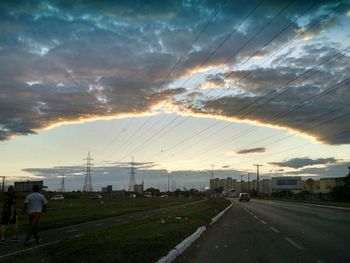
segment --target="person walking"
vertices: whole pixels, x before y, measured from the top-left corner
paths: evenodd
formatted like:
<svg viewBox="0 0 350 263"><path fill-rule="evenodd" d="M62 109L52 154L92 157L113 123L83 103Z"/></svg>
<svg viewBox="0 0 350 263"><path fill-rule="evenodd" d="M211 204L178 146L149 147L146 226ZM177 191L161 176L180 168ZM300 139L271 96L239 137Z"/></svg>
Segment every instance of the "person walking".
<svg viewBox="0 0 350 263"><path fill-rule="evenodd" d="M38 226L42 212L46 211L47 200L44 195L40 194L39 191L39 186L34 184L33 188L33 192L26 197L24 202L23 213L27 210L27 212L31 226L30 227L26 238L24 242L25 245L30 245L29 240L33 234L36 241L36 243L39 243L38 230Z"/></svg>
<svg viewBox="0 0 350 263"><path fill-rule="evenodd" d="M15 190L13 186L8 186L8 191L5 196L4 204L1 215L1 237L0 242L3 243L5 242L5 238L6 226L11 224L12 228L12 241L18 241L17 234L16 212L16 199Z"/></svg>

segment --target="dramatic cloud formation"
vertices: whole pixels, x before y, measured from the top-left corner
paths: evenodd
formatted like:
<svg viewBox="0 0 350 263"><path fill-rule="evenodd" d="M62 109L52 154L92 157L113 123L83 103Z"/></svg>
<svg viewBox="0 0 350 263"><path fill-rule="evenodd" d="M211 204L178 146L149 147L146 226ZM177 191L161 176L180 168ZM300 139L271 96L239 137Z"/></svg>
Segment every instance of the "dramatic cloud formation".
<svg viewBox="0 0 350 263"><path fill-rule="evenodd" d="M307 166L321 165L330 164L336 163L338 161L334 158L323 158L313 159L305 157L306 158L295 158L282 162L272 162L269 164L281 167L285 167L296 168L296 169L301 168Z"/></svg>
<svg viewBox="0 0 350 263"><path fill-rule="evenodd" d="M303 175L325 177L342 177L347 175L348 174L348 170L347 168L349 164L349 162L339 162L335 163L332 163L324 165L325 166L320 168L314 167L310 167L301 169L297 171L293 171L285 173L285 174L290 175Z"/></svg>
<svg viewBox="0 0 350 263"><path fill-rule="evenodd" d="M290 128L296 131L314 136L320 141L331 144L344 144L349 143L350 135L349 127L350 115L350 105L347 100L350 95L350 83L347 74L350 70L349 57L337 49L316 43L302 47L299 51L304 54L302 61L295 62L295 58L282 56L275 59L273 68L257 68L234 72L226 82L240 80L242 76L246 76L238 85L244 92L237 96L229 96L208 100L202 100L202 107L197 107L197 112L213 114L213 113L237 119L245 119L275 126ZM322 62L328 61L315 69L311 67ZM302 74L304 78L299 78Z"/></svg>
<svg viewBox="0 0 350 263"><path fill-rule="evenodd" d="M161 105L180 110L189 106L194 112L256 121L263 123L290 128L317 137L320 141L333 144L349 143L349 133L344 133L331 137L349 127L349 115L315 128L319 121L315 118L333 109L335 105L343 105L349 96L349 84L344 85L329 96L304 107L298 106L308 98L345 81L349 73L349 60L347 55L338 58L337 64L321 67L305 82L288 84L287 91L278 90L281 96L266 103L260 101L253 110L246 112L241 109L303 72L342 48L340 40L335 43L325 39L322 33L342 24L349 7L347 2L332 11L341 1L325 1L314 6L306 1L295 1L289 5L283 2L264 1L243 25L233 30L256 5L258 1L245 1L244 6L239 1L227 2L193 46L193 41L219 7L220 3L208 0L200 3L184 1L119 1L115 2L105 1L4 1L0 3L1 14L0 19L0 140L8 140L13 136L33 134L42 129L62 123L77 122L102 118L115 118L130 115L153 114L154 109ZM264 46L276 34L286 28L282 34L255 56L255 60L273 53L315 22L320 17L322 21L309 30L305 38L319 41L318 36L323 37L323 44L315 43L298 48L285 50L291 55L281 55L262 67L255 67L248 63L242 69L231 71L238 65ZM189 85L179 88L169 88L173 83L197 71L208 75L207 81L195 86ZM222 86L229 89L230 96L209 99L204 91L222 90ZM295 106L299 107L297 111L277 119L270 118ZM220 45L230 32L234 33L224 44ZM344 107L336 116L348 111L350 107ZM217 73L206 73L207 69L218 69ZM293 20L305 11L303 19ZM261 33L255 36L268 22L269 24ZM233 84L249 73L239 84ZM210 56L209 61L203 63Z"/></svg>
<svg viewBox="0 0 350 263"><path fill-rule="evenodd" d="M267 150L264 148L253 148L251 149L245 149L237 151L236 154L244 154L259 153L263 153Z"/></svg>

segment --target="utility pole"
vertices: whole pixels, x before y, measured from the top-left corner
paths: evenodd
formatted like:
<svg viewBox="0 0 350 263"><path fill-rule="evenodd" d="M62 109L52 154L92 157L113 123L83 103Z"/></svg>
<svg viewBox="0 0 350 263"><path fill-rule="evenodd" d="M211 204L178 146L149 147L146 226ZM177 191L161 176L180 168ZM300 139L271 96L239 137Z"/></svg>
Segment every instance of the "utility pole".
<svg viewBox="0 0 350 263"><path fill-rule="evenodd" d="M7 177L3 176L0 176L2 179L2 187L1 187L3 194L5 191L5 178Z"/></svg>
<svg viewBox="0 0 350 263"><path fill-rule="evenodd" d="M259 194L259 167L262 166L264 166L259 164L255 164L253 165L257 167L257 191Z"/></svg>
<svg viewBox="0 0 350 263"><path fill-rule="evenodd" d="M167 192L169 193L170 180L169 173L168 174L168 188Z"/></svg>
<svg viewBox="0 0 350 263"><path fill-rule="evenodd" d="M250 174L248 171L248 193L250 190Z"/></svg>
<svg viewBox="0 0 350 263"><path fill-rule="evenodd" d="M65 175L63 174L61 178L61 191L62 193L65 192Z"/></svg>

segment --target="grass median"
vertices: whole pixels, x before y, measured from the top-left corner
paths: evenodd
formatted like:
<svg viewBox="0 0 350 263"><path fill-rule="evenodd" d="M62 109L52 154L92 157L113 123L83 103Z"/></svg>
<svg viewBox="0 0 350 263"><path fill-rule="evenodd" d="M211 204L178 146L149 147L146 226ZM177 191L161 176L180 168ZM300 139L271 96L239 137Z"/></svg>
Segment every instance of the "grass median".
<svg viewBox="0 0 350 263"><path fill-rule="evenodd" d="M175 197L159 198L113 198L105 197L101 199L92 199L91 195L74 193L72 194L65 194L65 199L54 201L48 200L47 212L43 214L40 224L40 231L66 226L109 217L117 216L129 213L172 206L191 202L202 199L200 198L179 198ZM21 213L23 205L24 196L17 196L17 210L18 232L21 233L25 232L28 226L28 220L26 215L22 215Z"/></svg>
<svg viewBox="0 0 350 263"><path fill-rule="evenodd" d="M191 234L200 226L209 224L212 218L229 205L229 201L221 198L210 199L198 204L190 205L185 204L170 211L153 216L146 219L134 221L126 224L110 226L98 231L89 233L82 236L71 239L63 240L58 243L35 249L29 252L24 252L4 259L4 262L99 262L103 261L110 262L155 262L167 253L186 237Z"/></svg>

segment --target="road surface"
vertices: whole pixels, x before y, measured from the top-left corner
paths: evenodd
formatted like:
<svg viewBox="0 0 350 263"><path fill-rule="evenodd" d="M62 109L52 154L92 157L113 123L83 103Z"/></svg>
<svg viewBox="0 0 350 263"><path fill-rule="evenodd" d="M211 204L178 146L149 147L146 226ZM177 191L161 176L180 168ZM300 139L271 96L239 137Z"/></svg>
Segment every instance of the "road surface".
<svg viewBox="0 0 350 263"><path fill-rule="evenodd" d="M350 262L350 209L344 209L275 201L267 201L253 200L249 202L240 203L235 201L233 207L197 241L183 254L177 258L176 262L277 262Z"/></svg>

